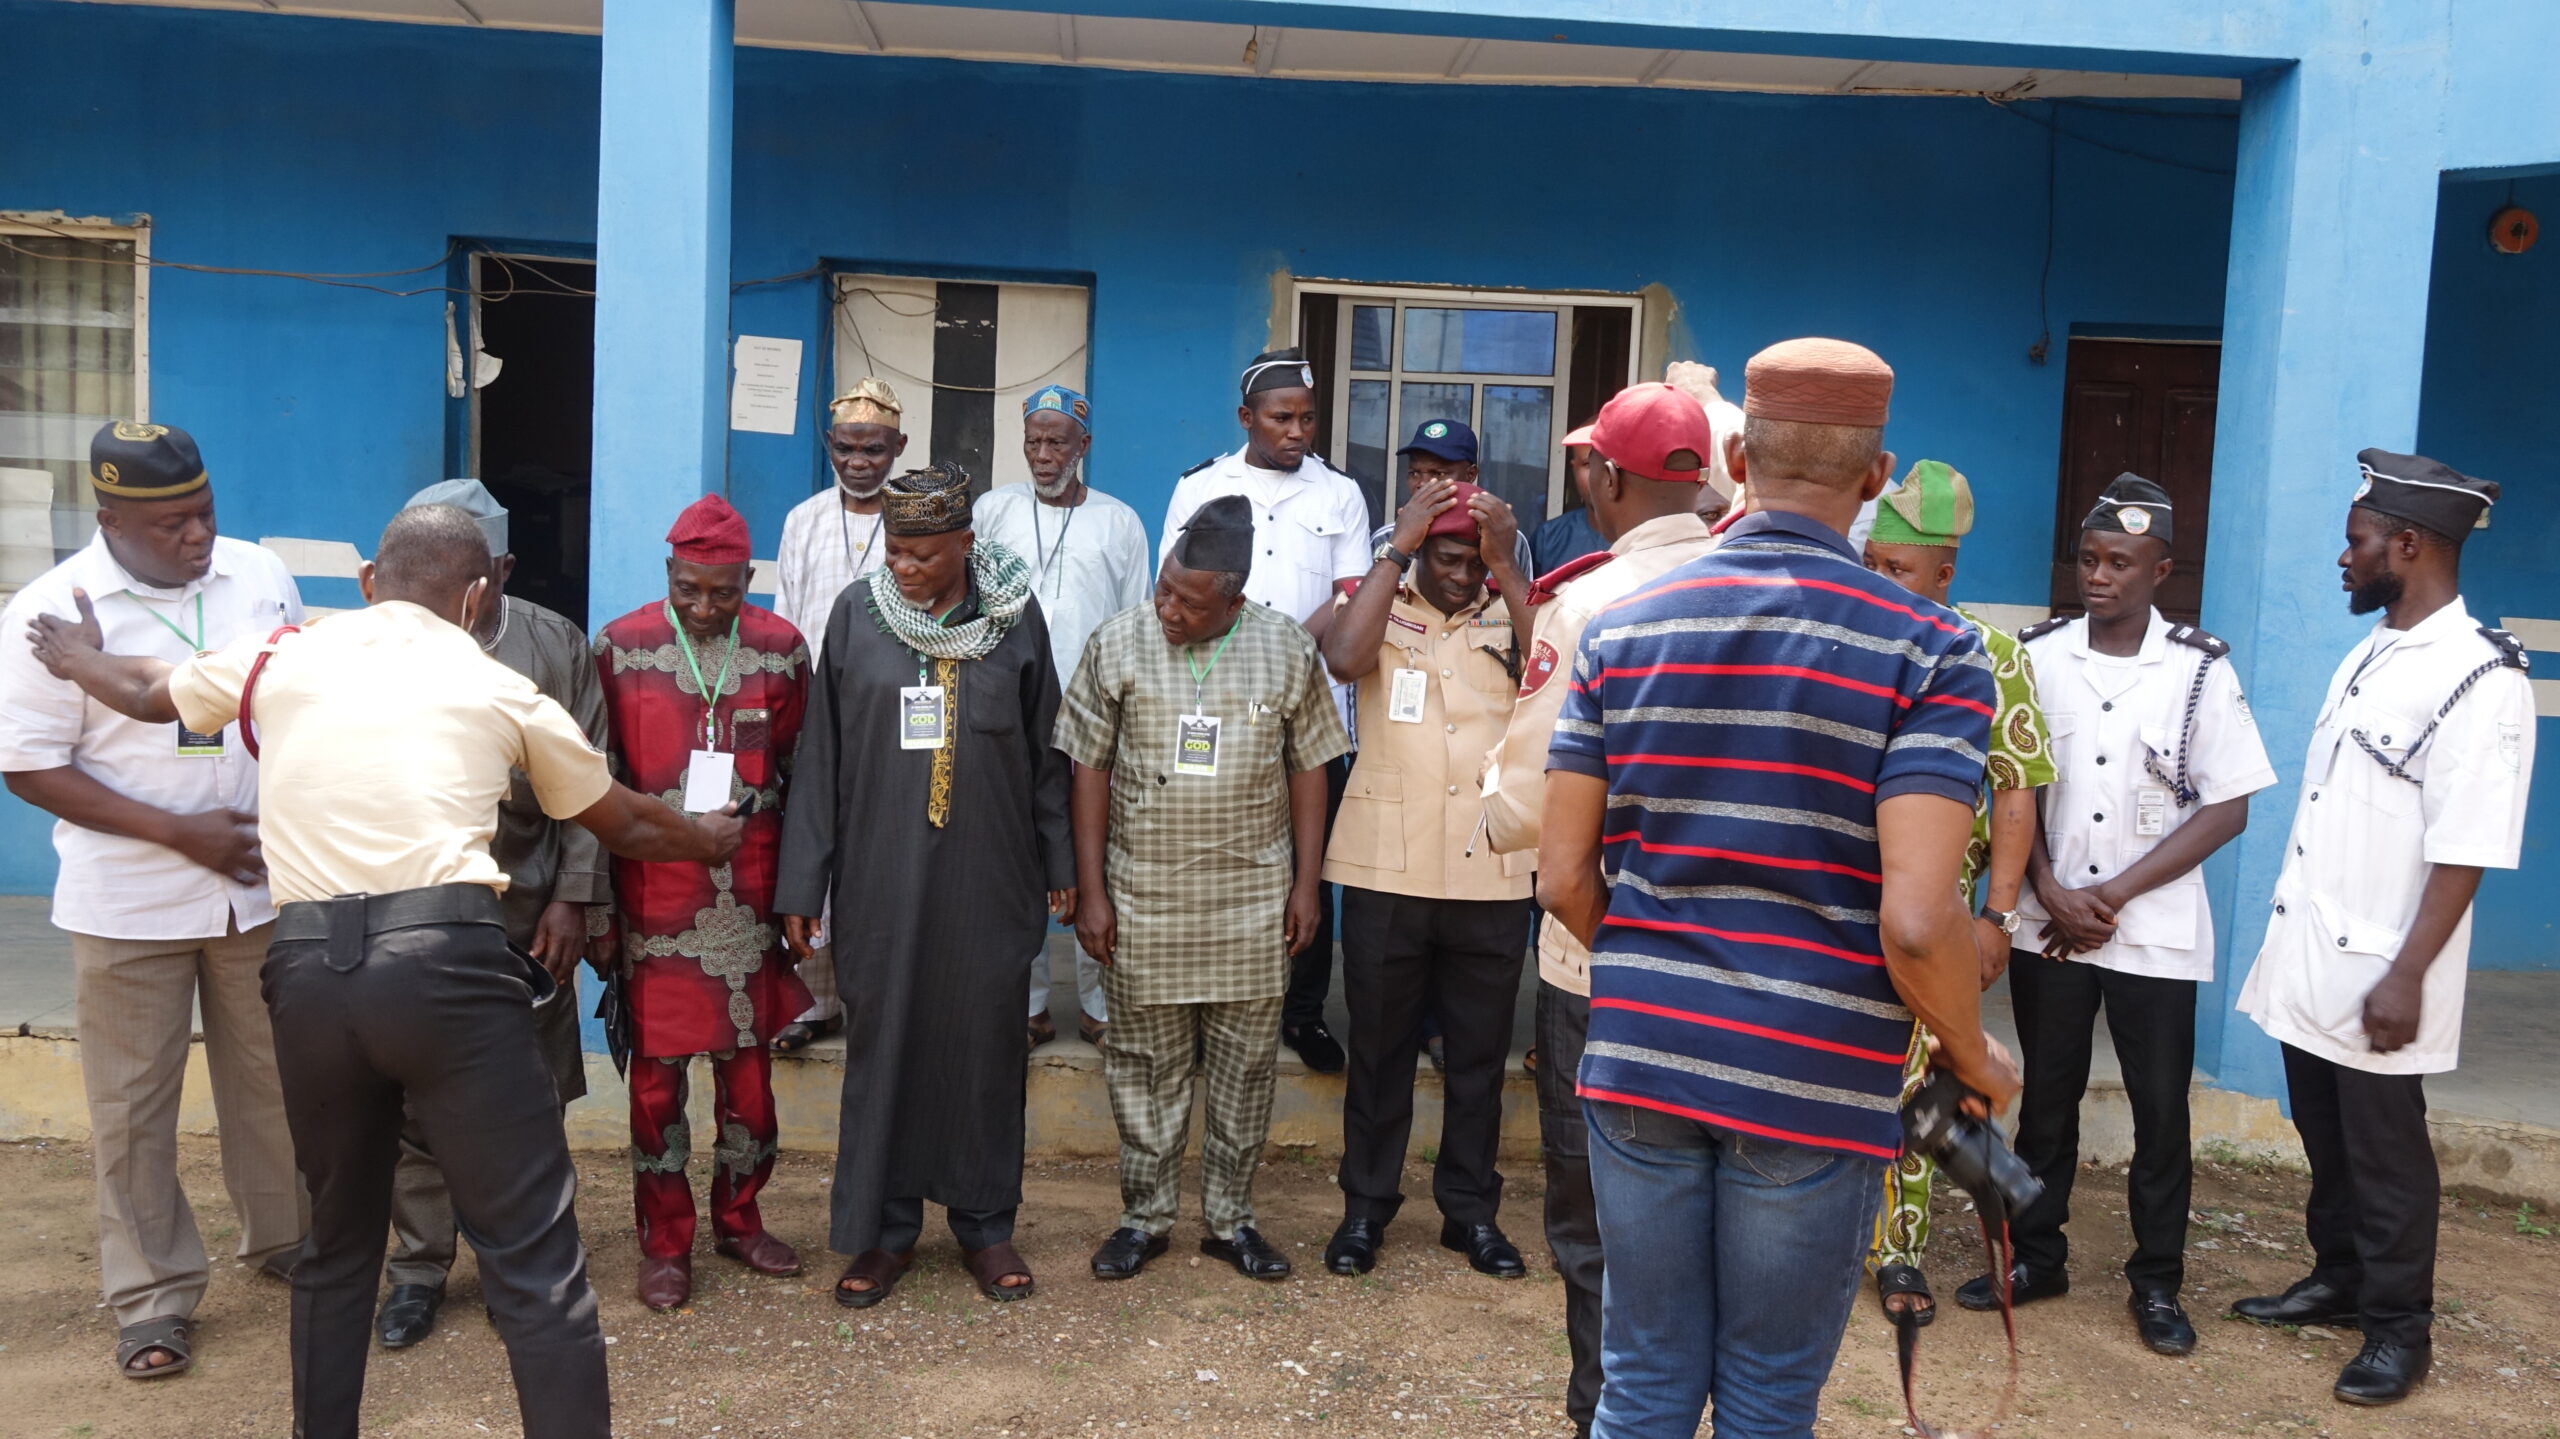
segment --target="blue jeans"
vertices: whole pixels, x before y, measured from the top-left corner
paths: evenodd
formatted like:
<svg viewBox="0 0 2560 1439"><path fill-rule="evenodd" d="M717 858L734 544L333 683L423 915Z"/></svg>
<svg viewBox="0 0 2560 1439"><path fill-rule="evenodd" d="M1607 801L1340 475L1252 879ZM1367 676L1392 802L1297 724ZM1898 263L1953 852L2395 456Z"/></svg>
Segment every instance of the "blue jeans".
<svg viewBox="0 0 2560 1439"><path fill-rule="evenodd" d="M1746 1135L1685 1118L1611 1102L1586 1100L1589 1161L1604 1260L1602 1339L1603 1389L1593 1430L1594 1439L1692 1439L1712 1397L1717 1439L1807 1439L1859 1285L1881 1186L1882 1161Z"/></svg>

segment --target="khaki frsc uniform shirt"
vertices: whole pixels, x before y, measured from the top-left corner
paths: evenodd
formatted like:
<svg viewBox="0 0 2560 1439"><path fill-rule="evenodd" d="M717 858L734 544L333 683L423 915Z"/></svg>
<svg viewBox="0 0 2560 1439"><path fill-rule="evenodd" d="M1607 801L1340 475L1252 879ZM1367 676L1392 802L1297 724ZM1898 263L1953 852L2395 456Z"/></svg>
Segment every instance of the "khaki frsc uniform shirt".
<svg viewBox="0 0 2560 1439"><path fill-rule="evenodd" d="M1484 808L1474 786L1483 755L1500 737L1514 707L1516 647L1506 605L1488 590L1457 614L1445 614L1401 585L1387 617L1376 669L1356 683L1357 729L1363 740L1337 815L1323 870L1325 881L1413 897L1488 901L1525 899L1532 893L1535 853L1499 854L1484 835Z"/></svg>
<svg viewBox="0 0 2560 1439"><path fill-rule="evenodd" d="M254 692L251 715L261 744L259 830L274 897L280 904L467 882L504 892L509 881L488 848L514 770L523 770L547 816L567 820L603 799L612 783L605 759L561 706L483 650L470 634L414 604L394 601L333 615L269 645L263 635L188 659L169 676L170 695L187 727L207 733L236 718L249 671L261 650L274 650Z"/></svg>
<svg viewBox="0 0 2560 1439"><path fill-rule="evenodd" d="M1488 842L1507 858L1516 855L1534 870L1541 833L1544 781L1550 742L1568 685L1571 660L1590 621L1609 605L1664 574L1709 552L1716 544L1705 523L1692 513L1652 519L1624 533L1609 549L1612 560L1570 581L1537 612L1534 638L1525 661L1516 704L1481 779ZM1588 995L1589 952L1551 916L1541 920L1538 948L1540 977L1571 993Z"/></svg>

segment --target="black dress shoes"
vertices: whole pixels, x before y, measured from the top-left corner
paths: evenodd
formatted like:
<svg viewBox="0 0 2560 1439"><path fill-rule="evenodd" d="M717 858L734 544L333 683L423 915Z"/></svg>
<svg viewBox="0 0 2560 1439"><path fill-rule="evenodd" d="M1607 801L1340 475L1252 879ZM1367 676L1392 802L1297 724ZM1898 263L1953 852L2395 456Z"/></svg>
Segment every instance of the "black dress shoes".
<svg viewBox="0 0 2560 1439"><path fill-rule="evenodd" d="M1323 1023L1319 1021L1301 1025L1289 1025L1282 1028L1282 1041L1295 1053L1309 1071L1328 1075L1341 1073L1346 1067L1346 1052Z"/></svg>
<svg viewBox="0 0 2560 1439"><path fill-rule="evenodd" d="M1324 1253L1325 1266L1333 1273L1344 1275L1366 1274L1375 1267L1377 1252L1383 1243L1384 1222L1364 1217L1346 1217L1336 1229Z"/></svg>
<svg viewBox="0 0 2560 1439"><path fill-rule="evenodd" d="M431 1334L444 1294L442 1286L403 1284L391 1287L378 1313L377 1327L380 1344L386 1349L400 1349L416 1344Z"/></svg>
<svg viewBox="0 0 2560 1439"><path fill-rule="evenodd" d="M2010 1277L2011 1305L2017 1307L2066 1294L2070 1288L2067 1272L2059 1271L2044 1275L2036 1275L2021 1261L2013 1266ZM1975 1311L1995 1311L2001 1306L1992 1275L1985 1274L1967 1281L1957 1289L1956 1299L1963 1308Z"/></svg>
<svg viewBox="0 0 2560 1439"><path fill-rule="evenodd" d="M1097 1280L1112 1281L1129 1279L1138 1275L1150 1260L1165 1253L1170 1246L1167 1235L1151 1235L1138 1229L1124 1227L1115 1230L1096 1251L1091 1260L1091 1272Z"/></svg>
<svg viewBox="0 0 2560 1439"><path fill-rule="evenodd" d="M1519 1252L1496 1225L1490 1223L1466 1225L1451 1220L1444 1223L1440 1241L1443 1247L1464 1254L1473 1270L1502 1280L1525 1278L1526 1266Z"/></svg>
<svg viewBox="0 0 2560 1439"><path fill-rule="evenodd" d="M2129 1294L2128 1307L2142 1341L2154 1352L2169 1356L2183 1356L2192 1352L2197 1342L2196 1331L2173 1291L2163 1289L2147 1291L2137 1290Z"/></svg>
<svg viewBox="0 0 2560 1439"><path fill-rule="evenodd" d="M1230 1240L1213 1236L1203 1237L1200 1246L1202 1254L1230 1263L1241 1274L1250 1279L1272 1281L1286 1279L1291 1273L1291 1262L1250 1226L1239 1226Z"/></svg>
<svg viewBox="0 0 2560 1439"><path fill-rule="evenodd" d="M2389 1405L2406 1398L2424 1380L2431 1366L2431 1344L2405 1345L2369 1338L2356 1358L2345 1366L2333 1388L2333 1396L2344 1403L2363 1406Z"/></svg>
<svg viewBox="0 0 2560 1439"><path fill-rule="evenodd" d="M2360 1319L2358 1299L2327 1283L2307 1278L2292 1285L2280 1296L2243 1297L2232 1304L2230 1312L2236 1317L2267 1325L2356 1325Z"/></svg>

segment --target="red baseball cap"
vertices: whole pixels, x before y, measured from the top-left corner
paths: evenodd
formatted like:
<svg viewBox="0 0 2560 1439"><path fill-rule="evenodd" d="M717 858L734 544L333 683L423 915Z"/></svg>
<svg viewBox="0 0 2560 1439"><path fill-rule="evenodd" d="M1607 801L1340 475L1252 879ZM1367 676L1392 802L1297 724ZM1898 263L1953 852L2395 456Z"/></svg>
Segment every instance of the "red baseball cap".
<svg viewBox="0 0 2560 1439"><path fill-rule="evenodd" d="M1623 389L1603 406L1590 429L1590 443L1597 452L1619 469L1648 479L1666 482L1704 483L1713 442L1712 428L1700 402L1667 384L1649 381Z"/></svg>

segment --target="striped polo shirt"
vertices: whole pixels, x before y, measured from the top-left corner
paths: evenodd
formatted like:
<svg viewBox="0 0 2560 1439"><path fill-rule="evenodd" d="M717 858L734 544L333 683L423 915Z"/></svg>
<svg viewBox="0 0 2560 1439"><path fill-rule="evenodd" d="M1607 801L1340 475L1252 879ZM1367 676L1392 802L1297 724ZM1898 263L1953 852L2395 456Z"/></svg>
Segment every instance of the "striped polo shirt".
<svg viewBox="0 0 2560 1439"><path fill-rule="evenodd" d="M1803 516L1759 511L1730 526L1719 549L1670 572L1603 612L1584 632L1549 764L1609 782L1602 856L1612 895L1592 956L1590 1031L1578 1085L1584 1097L1653 1108L1742 1133L1890 1159L1898 1148L1897 1092L1914 1022L1888 979L1879 938L1880 865L1875 806L1897 793L1934 793L1970 807L1982 784L1995 694L1993 675L1973 628L1954 613L1865 570L1843 536Z"/></svg>

